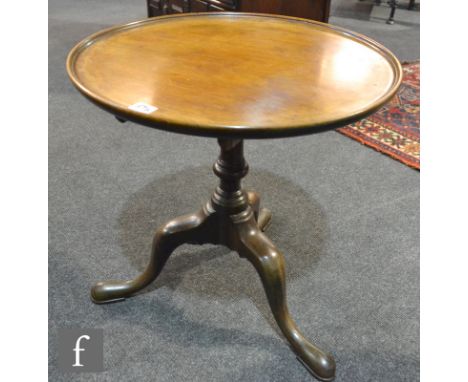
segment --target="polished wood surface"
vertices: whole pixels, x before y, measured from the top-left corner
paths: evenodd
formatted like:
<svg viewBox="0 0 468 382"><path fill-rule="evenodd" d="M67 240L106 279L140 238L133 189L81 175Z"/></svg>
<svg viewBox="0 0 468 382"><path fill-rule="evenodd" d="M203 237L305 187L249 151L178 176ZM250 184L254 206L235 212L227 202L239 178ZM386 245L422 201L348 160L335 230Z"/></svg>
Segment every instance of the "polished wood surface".
<svg viewBox="0 0 468 382"><path fill-rule="evenodd" d="M80 42L70 53L67 62L68 73L76 87L93 102L119 117L153 127L189 134L236 138L254 138L308 134L341 126L363 118L378 109L394 95L401 81L402 74L399 62L386 48L363 36L319 22L282 16L236 13L193 13L160 17L111 28L97 33ZM158 108L147 114L128 108L141 102Z"/></svg>

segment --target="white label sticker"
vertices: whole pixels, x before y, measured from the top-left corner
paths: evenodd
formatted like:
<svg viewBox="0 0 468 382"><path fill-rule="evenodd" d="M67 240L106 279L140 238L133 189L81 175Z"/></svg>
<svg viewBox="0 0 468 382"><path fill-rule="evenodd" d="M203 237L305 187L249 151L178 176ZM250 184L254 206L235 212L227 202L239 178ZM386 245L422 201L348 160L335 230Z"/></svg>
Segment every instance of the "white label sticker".
<svg viewBox="0 0 468 382"><path fill-rule="evenodd" d="M129 106L128 108L132 110L146 114L149 114L157 110L158 110L158 108L154 106L147 104L143 102L139 102Z"/></svg>

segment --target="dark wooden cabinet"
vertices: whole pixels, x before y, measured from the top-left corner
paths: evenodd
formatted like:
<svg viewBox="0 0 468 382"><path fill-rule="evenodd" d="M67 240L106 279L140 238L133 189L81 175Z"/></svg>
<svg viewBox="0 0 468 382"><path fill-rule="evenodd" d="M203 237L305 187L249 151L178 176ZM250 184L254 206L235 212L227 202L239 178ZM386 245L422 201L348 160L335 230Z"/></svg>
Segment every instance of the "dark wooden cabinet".
<svg viewBox="0 0 468 382"><path fill-rule="evenodd" d="M328 22L330 3L331 0L147 0L148 12L148 17L174 13L198 12L217 11L234 11L264 13L279 14L306 18L324 22Z"/></svg>

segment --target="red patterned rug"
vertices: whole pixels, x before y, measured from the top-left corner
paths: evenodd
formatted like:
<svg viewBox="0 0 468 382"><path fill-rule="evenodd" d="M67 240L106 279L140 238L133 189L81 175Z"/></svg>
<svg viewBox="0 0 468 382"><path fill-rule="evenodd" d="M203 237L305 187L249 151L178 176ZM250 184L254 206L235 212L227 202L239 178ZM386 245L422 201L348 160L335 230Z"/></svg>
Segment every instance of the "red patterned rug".
<svg viewBox="0 0 468 382"><path fill-rule="evenodd" d="M337 131L354 139L381 152L389 155L413 168L420 170L420 64L419 62L407 63L403 64L404 75L402 84L396 96L386 105L377 112L365 119L353 124L337 129Z"/></svg>

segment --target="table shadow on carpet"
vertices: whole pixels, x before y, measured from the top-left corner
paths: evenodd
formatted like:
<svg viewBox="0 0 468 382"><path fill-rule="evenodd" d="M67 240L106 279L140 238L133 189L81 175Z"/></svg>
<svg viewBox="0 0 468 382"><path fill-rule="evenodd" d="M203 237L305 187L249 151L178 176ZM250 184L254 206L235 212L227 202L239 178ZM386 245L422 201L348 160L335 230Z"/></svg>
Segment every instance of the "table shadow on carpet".
<svg viewBox="0 0 468 382"><path fill-rule="evenodd" d="M152 236L159 225L176 216L198 210L209 197L217 182L209 168L201 166L183 169L185 170L156 179L129 197L118 219L119 243L122 249L122 255L126 257L133 268L128 277L134 277L144 270L149 260ZM279 331L271 314L262 286L253 266L247 261L223 246L206 245L202 246L183 245L174 252L156 281L139 294L157 293L157 289L163 286L194 297L211 298L235 301L246 295L279 335ZM246 181L246 189L254 189L262 194L262 204L273 211L273 220L267 234L283 253L286 260L287 284L292 283L296 279L313 271L315 264L324 256L323 245L327 232L326 220L320 205L315 201L299 186L284 178L265 170L253 170ZM203 262L203 274L198 274L198 268ZM176 313L168 312L169 316ZM137 317L143 321L144 317Z"/></svg>

